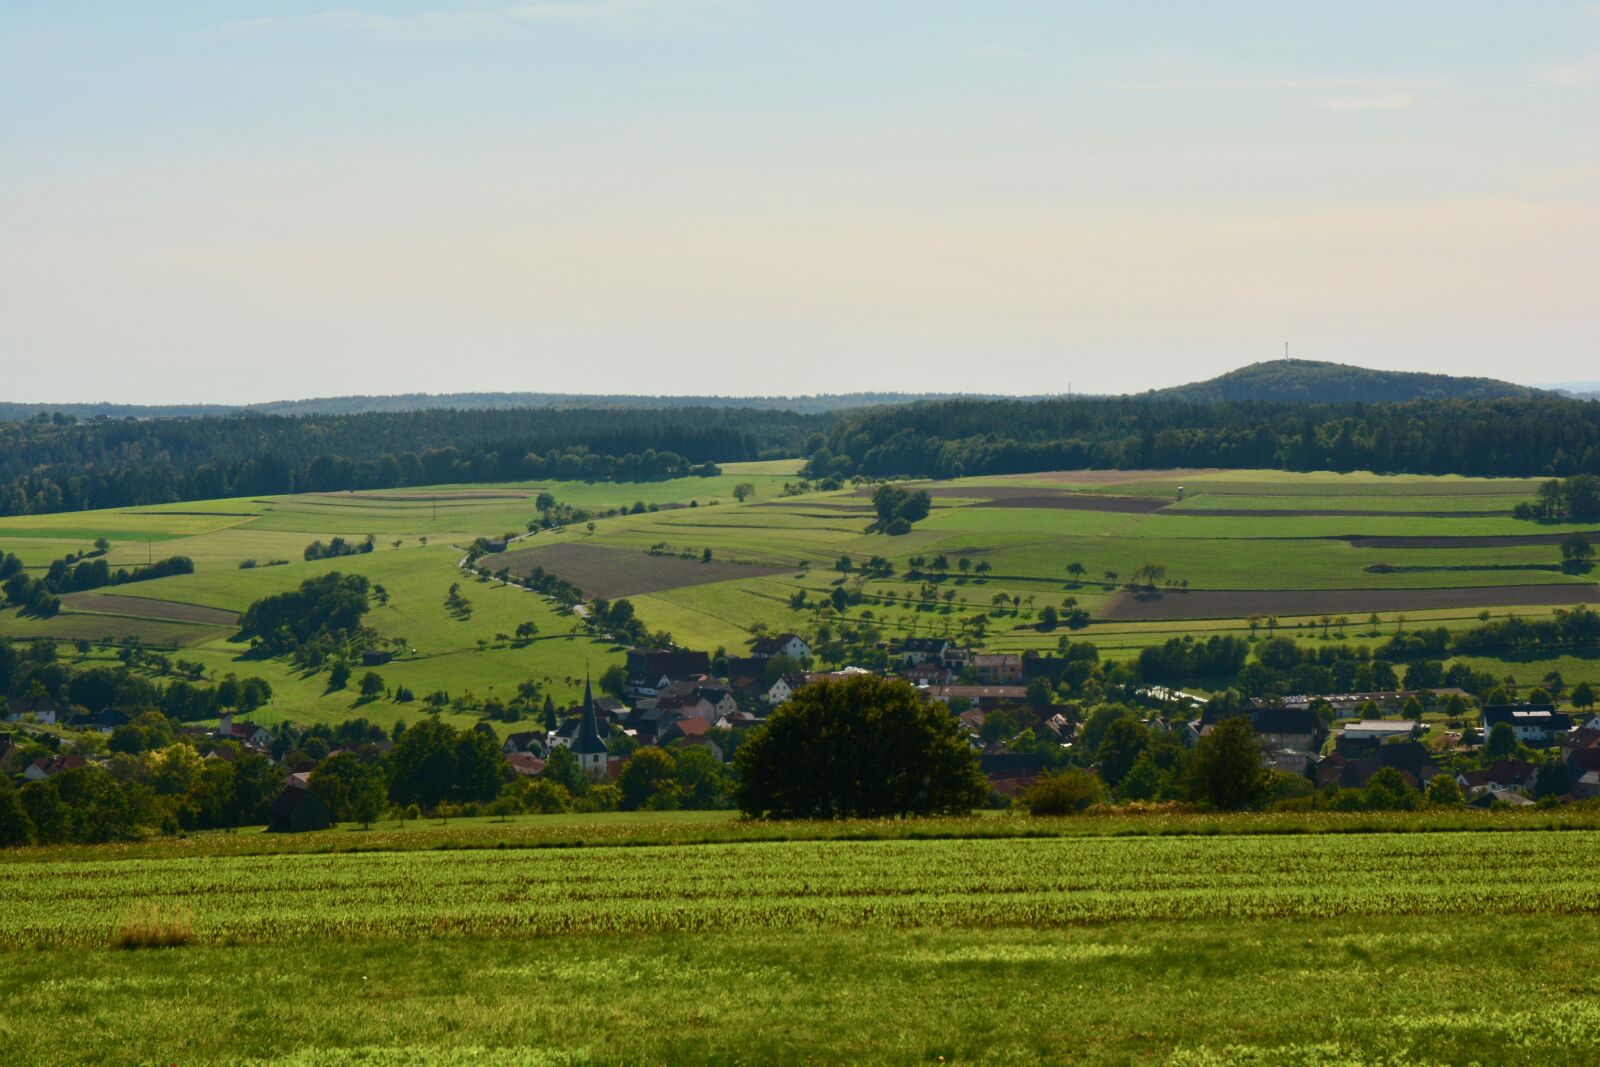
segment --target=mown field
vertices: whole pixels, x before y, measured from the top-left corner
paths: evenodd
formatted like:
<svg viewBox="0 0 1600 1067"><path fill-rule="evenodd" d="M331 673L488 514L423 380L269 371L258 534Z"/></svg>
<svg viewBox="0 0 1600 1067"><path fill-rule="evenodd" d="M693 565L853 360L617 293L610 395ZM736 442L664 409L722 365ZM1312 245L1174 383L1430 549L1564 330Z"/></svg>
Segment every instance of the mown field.
<svg viewBox="0 0 1600 1067"><path fill-rule="evenodd" d="M874 515L862 489L783 496L797 463L730 465L719 477L631 485L546 482L241 499L0 520L0 544L35 569L106 536L113 567L183 553L197 564L193 574L68 596L62 614L43 620L0 611L0 634L98 642L127 638L177 649L212 673L260 674L273 684L277 696L256 718L336 721L358 713L383 723L406 717L409 709L383 700L363 704L277 662L243 660L228 620L254 600L331 569L363 573L391 595L368 619L385 639L403 639L408 652L380 672L389 686L487 697L536 679L561 702L576 698L583 673L618 662L622 650L590 639L542 596L461 575L456 566L475 537L523 533L541 490L582 508L661 507L522 537L500 560L515 571L541 565L603 595L629 595L646 624L694 647L741 649L755 624L810 633L828 617L818 609L839 586L862 597L844 613L895 637L959 633L965 619L987 612L987 645L1002 650L1053 649L1064 631L1042 632L1039 612L1070 597L1092 614L1089 626L1073 633L1117 657L1182 634L1247 633L1251 615L1276 617L1278 633L1319 641L1328 615L1331 635L1374 643L1400 627L1477 625L1483 615L1545 616L1567 604L1600 602L1594 575L1565 573L1554 541L1578 528L1513 520L1509 508L1533 495L1536 481L1253 471L1068 472L940 483L931 515L902 538L866 534ZM371 534L374 553L307 563L305 545L337 536L358 542ZM1118 586L1147 562L1186 588L1136 597ZM889 558L897 576L870 580L833 570L841 555ZM936 600L923 601L925 582L905 575L913 556L945 557L950 571L929 583ZM1490 665L1496 674L1539 680L1555 661ZM473 607L468 618L451 617L442 604L457 581ZM1600 674L1589 661L1573 660L1559 667L1569 684ZM532 621L540 631L531 643L510 640L519 624ZM754 496L738 504L733 489L745 483ZM1076 561L1087 573L1071 581L1065 568Z"/></svg>
<svg viewBox="0 0 1600 1067"><path fill-rule="evenodd" d="M1535 831L1533 821L1482 817L1505 832L1445 832L1355 833L1340 819L1292 833L1119 833L1107 822L1078 836L1026 836L1028 819L957 820L1008 836L944 837L949 821L899 827L931 836L849 840L850 824L834 824L835 838L689 843L715 821L674 817L635 823L645 835L682 831L686 843L528 847L419 848L317 853L263 839L258 854L183 853L183 844L23 851L0 858L1 1045L14 1063L789 1063L1564 1064L1590 1061L1597 1022L1600 831ZM127 930L156 919L187 931L176 948L112 948ZM445 829L407 828L420 845ZM551 828L573 833L582 823L558 816ZM593 829L629 833L615 816Z"/></svg>

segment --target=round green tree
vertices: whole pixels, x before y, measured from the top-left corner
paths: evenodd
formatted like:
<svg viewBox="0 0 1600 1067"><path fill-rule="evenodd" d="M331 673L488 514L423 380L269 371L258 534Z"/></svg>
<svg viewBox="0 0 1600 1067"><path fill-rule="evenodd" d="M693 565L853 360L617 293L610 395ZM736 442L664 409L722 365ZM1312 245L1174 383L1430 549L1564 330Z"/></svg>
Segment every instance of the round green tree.
<svg viewBox="0 0 1600 1067"><path fill-rule="evenodd" d="M734 758L739 780L734 799L746 814L769 818L864 818L970 812L988 793L976 756L964 738L958 719L941 705L924 701L912 686L901 680L864 676L841 681L822 681L803 688L740 745Z"/></svg>

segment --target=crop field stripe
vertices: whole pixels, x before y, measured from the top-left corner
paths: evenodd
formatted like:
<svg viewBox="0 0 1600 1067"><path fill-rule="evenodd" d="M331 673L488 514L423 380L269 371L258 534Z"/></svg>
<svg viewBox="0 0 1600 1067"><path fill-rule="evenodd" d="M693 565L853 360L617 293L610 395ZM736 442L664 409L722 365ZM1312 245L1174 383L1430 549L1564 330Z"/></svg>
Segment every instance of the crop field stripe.
<svg viewBox="0 0 1600 1067"><path fill-rule="evenodd" d="M113 922L135 903L158 902L193 910L196 936L203 941L394 937L454 934L521 937L748 928L1050 927L1133 920L1248 919L1346 915L1579 914L1600 912L1594 872L1600 865L1600 833L1442 834L802 842L455 853L424 852L0 864L0 890L9 904L0 917L0 933L9 945L104 945Z"/></svg>

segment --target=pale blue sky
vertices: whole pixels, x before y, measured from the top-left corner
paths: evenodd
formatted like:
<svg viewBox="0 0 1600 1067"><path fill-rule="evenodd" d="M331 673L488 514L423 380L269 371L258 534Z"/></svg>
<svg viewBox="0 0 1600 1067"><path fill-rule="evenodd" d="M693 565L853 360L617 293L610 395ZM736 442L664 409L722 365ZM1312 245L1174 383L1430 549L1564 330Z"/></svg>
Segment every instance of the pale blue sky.
<svg viewBox="0 0 1600 1067"><path fill-rule="evenodd" d="M1283 350L1311 358L1547 381L1600 377L1600 2L1165 2L590 0L372 3L74 2L0 4L0 339L9 399L252 400L337 393L475 389L767 393L897 388L1010 392L1133 390L1206 376Z"/></svg>

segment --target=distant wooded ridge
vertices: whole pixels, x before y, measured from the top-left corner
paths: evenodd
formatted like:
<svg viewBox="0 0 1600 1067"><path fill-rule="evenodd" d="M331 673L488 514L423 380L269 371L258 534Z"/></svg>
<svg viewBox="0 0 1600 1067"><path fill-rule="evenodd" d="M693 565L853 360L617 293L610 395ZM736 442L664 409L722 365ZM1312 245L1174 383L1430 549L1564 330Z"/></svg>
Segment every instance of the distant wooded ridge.
<svg viewBox="0 0 1600 1067"><path fill-rule="evenodd" d="M247 405L146 405L107 403L38 403L0 402L0 421L19 421L56 415L78 419L179 418L257 414L299 416L450 410L586 409L591 410L670 410L690 408L748 409L820 414L951 400L1061 400L1062 393L958 392L872 392L758 396L599 394L515 392L411 393L388 395L360 395L265 402ZM1270 401L1289 403L1393 403L1415 400L1522 398L1563 395L1589 399L1598 394L1531 387L1488 378L1373 369L1319 361L1286 359L1253 364L1208 380L1135 394L1147 397L1205 402ZM1104 394L1080 394L1080 399L1112 399Z"/></svg>
<svg viewBox="0 0 1600 1067"><path fill-rule="evenodd" d="M34 403L0 402L0 421L20 421L59 413L81 420L95 419L224 417L255 414L288 416L329 415L446 410L608 409L615 410L665 410L700 408L770 410L812 414L867 407L903 404L927 400L990 396L999 394L866 392L862 393L748 397L707 395L701 396L674 396L509 392L483 392L479 393L366 395L276 401L245 405L141 405L104 402L82 403Z"/></svg>

